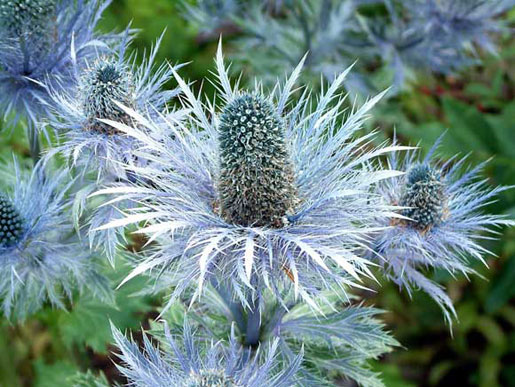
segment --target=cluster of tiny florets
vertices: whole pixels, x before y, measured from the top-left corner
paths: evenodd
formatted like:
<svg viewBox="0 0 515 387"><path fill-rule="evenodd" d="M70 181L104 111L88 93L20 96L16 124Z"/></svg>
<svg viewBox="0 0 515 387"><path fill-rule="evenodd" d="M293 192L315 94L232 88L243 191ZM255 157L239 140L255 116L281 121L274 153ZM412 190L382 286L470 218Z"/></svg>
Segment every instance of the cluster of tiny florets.
<svg viewBox="0 0 515 387"><path fill-rule="evenodd" d="M134 86L132 74L126 66L115 61L103 58L97 61L90 69L86 70L80 81L83 113L86 117L85 129L108 134L115 134L116 130L110 126L97 120L106 119L128 124L131 118L121 109L116 105L115 101L129 107L134 106Z"/></svg>
<svg viewBox="0 0 515 387"><path fill-rule="evenodd" d="M226 106L221 117L219 140L221 163L219 186L220 204L221 214L226 221L243 226L262 226L281 227L285 225L286 214L293 210L295 191L293 183L293 172L286 147L283 121L272 104L259 96L251 94L245 94L240 96Z"/></svg>
<svg viewBox="0 0 515 387"><path fill-rule="evenodd" d="M433 226L438 224L443 220L446 204L446 196L443 182L439 171L426 164L417 164L408 171L406 177L404 191L399 204L405 207L410 207L402 211L402 215L410 218L412 220L407 222L408 225L419 230L427 230Z"/></svg>
<svg viewBox="0 0 515 387"><path fill-rule="evenodd" d="M22 235L23 231L23 223L20 215L10 200L4 195L0 195L0 247L8 247L18 242Z"/></svg>
<svg viewBox="0 0 515 387"><path fill-rule="evenodd" d="M41 33L46 35L50 26L50 21L55 17L57 0L0 0L0 20L2 24L0 28L5 29L12 36L19 36L26 32L30 32L33 37L40 38Z"/></svg>
<svg viewBox="0 0 515 387"><path fill-rule="evenodd" d="M235 383L232 378L226 376L223 370L203 370L198 373L192 372L186 383L184 387L242 387Z"/></svg>

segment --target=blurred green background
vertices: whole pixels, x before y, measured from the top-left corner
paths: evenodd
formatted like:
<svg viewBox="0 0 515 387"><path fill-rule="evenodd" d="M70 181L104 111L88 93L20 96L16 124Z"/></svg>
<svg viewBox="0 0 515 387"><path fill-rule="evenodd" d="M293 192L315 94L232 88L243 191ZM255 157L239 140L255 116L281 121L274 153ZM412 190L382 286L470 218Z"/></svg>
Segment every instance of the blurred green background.
<svg viewBox="0 0 515 387"><path fill-rule="evenodd" d="M426 296L418 291L412 299L392 285L384 284L374 293L364 293L367 304L375 304L387 310L385 318L389 328L404 346L376 363L374 367L382 372L387 386L515 386L515 229L503 230L499 241L490 241L487 247L498 256L488 258L489 268L477 264L476 270L485 278L452 278L444 273L434 273L434 278L444 284L455 303L459 318L451 333L445 324L439 308ZM419 143L426 150L442 132L448 129L441 152L443 157L471 153L470 162L474 164L494 156L485 173L494 186L515 184L515 39L508 34L501 39L499 56L483 55L483 65L474 67L453 76L419 75L406 91L382 103L374 112L374 117L368 129L379 128L381 138L392 137L394 126L403 143ZM120 381L109 353L110 334L108 320L113 320L118 327L136 329L147 324L156 315L155 300L130 296L139 287L137 280L117 292L117 310L85 296L77 300L70 312L45 310L24 324L13 326L0 319L0 387L29 386L50 387L71 385L68 378L80 370L101 370L109 380ZM176 0L114 0L100 26L103 30L122 29L132 20L134 28L141 29L134 47L140 52L151 45L166 28L158 60L174 63L192 62L181 70L184 77L194 80L204 79L212 68L216 43L198 39L198 31L182 18ZM0 155L29 154L22 129L0 136ZM515 217L515 189L505 193L488 210L497 213L508 213ZM235 49L231 44L236 35L224 41L226 54ZM515 11L505 16L515 22ZM112 280L119 281L124 273L117 273ZM205 83L207 93L214 91Z"/></svg>

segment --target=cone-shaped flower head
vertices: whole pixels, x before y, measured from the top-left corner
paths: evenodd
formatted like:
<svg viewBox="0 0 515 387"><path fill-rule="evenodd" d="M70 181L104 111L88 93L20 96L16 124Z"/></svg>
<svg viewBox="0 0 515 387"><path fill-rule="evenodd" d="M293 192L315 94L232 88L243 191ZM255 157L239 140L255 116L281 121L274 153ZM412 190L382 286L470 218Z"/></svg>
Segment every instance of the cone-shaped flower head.
<svg viewBox="0 0 515 387"><path fill-rule="evenodd" d="M71 298L75 291L79 291L84 287L89 287L96 295L109 296L109 286L106 280L97 273L93 257L87 246L78 239L70 219L70 202L66 197L73 183L68 178L67 170L54 171L48 166L39 161L31 173L20 169L17 164L1 173L9 194L0 194L0 298L4 313L8 318L22 319L36 311L46 302L61 308L65 307L64 298ZM10 175L13 169L16 176Z"/></svg>
<svg viewBox="0 0 515 387"><path fill-rule="evenodd" d="M443 219L444 213L446 206L446 196L444 190L444 185L442 181L440 172L427 164L416 164L406 173L404 191L398 205L405 207L410 207L402 211L402 215L411 218L405 223L420 230L426 230L431 227L440 223Z"/></svg>
<svg viewBox="0 0 515 387"><path fill-rule="evenodd" d="M219 192L221 212L226 221L244 226L261 226L280 227L284 225L287 214L292 214L295 197L295 190L293 184L293 172L286 147L284 124L276 109L270 102L255 94L244 94L231 101L224 109L219 127L220 135L220 149L221 167L219 183Z"/></svg>
<svg viewBox="0 0 515 387"><path fill-rule="evenodd" d="M106 35L96 36L95 27L103 11L111 1L93 0L76 1L72 0L0 0L0 75L0 109L5 118L10 120L13 125L21 118L25 118L31 130L42 127L36 124L51 115L51 99L49 90L64 90L75 86L74 67L81 67L98 53L107 50L106 42L112 38Z"/></svg>
<svg viewBox="0 0 515 387"><path fill-rule="evenodd" d="M137 344L127 339L123 334L113 327L113 335L120 352L118 356L124 364L117 367L130 380L131 386L140 387L161 387L166 386L189 387L287 387L295 385L295 375L302 360L302 354L293 356L290 361L279 364L275 358L278 347L277 339L267 350L262 362L259 354L251 355L240 347L235 338L233 329L227 344L220 342L216 344L197 342L188 322L185 320L182 338L172 336L166 324L164 324L164 344L165 352L154 347L145 333L143 333L144 353L140 351Z"/></svg>
<svg viewBox="0 0 515 387"><path fill-rule="evenodd" d="M9 198L5 194L0 194L0 246L4 247L8 247L14 244L20 240L23 232L23 221L19 213L14 206Z"/></svg>
<svg viewBox="0 0 515 387"><path fill-rule="evenodd" d="M83 110L87 120L85 124L84 129L97 131L103 133L112 134L116 130L111 126L99 121L99 119L106 119L123 123L128 125L130 117L120 108L116 105L116 101L128 107L133 108L135 103L134 98L134 86L133 77L128 67L123 63L107 58L99 58L92 67L86 70L82 76L80 82L82 105Z"/></svg>
<svg viewBox="0 0 515 387"><path fill-rule="evenodd" d="M409 291L415 288L421 289L433 298L441 307L448 322L452 321L451 316L456 314L451 300L439 285L424 276L420 270L428 268L443 269L454 275L458 273L470 274L475 272L470 266L472 257L484 263L484 255L490 253L479 243L484 239L491 238L484 233L498 233L495 229L505 225L513 225L512 221L501 215L483 214L482 210L500 193L508 187L490 187L487 181L477 178L485 163L471 169L464 168L466 157L458 160L455 156L443 164L435 160L434 154L441 139L439 139L426 156L419 162L417 152L409 152L401 161L392 156L389 160L389 167L406 171L405 175L382 182L379 187L379 191L386 202L406 207L400 212L406 219L390 219L389 223L390 227L379 234L375 242L376 253L384 258L378 260L392 280Z"/></svg>
<svg viewBox="0 0 515 387"><path fill-rule="evenodd" d="M367 235L376 227L378 218L390 219L393 207L383 203L373 188L378 181L400 173L381 169L376 157L398 149L394 147L368 147L373 133L360 137L355 136L373 105L380 99L381 94L344 116L341 108L345 99L338 91L348 71L341 74L324 90L315 104L307 89L300 93L294 105L289 102L302 67L302 62L285 83L278 83L269 94L258 84L253 91L231 86L220 48L216 60L219 82L219 98L216 103L199 101L185 80L175 74L183 95L184 108L192 111L185 121L162 122L143 119L134 115L135 127L117 127L143 143L137 154L154 162L142 168L126 167L139 177L126 185L102 190L96 194L116 194L121 199L134 201L136 208L125 212L125 219L104 224L98 229L110 229L144 221L148 224L139 231L156 242L148 250L149 254L126 280L147 270L175 282L173 295L177 296L193 285L196 297L201 295L205 284L214 281L232 288L229 292L247 306L250 293L259 293L265 288L273 289L277 297L282 297L278 289L286 285L295 289L295 294L309 301L324 288L362 281L362 276L372 276L368 259L359 256L358 250L366 247ZM142 135L142 129L170 134L157 141Z"/></svg>

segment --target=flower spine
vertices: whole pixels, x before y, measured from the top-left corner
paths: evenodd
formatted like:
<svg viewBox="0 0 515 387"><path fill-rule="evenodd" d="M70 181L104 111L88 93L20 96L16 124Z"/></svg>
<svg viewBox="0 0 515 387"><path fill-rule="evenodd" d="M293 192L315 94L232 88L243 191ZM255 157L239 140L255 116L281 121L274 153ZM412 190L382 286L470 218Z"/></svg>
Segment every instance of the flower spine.
<svg viewBox="0 0 515 387"><path fill-rule="evenodd" d="M402 211L402 215L409 217L412 221L407 221L407 225L415 228L421 231L427 230L441 222L444 217L447 199L442 181L440 172L426 164L416 164L407 172L404 191L399 204L407 208Z"/></svg>
<svg viewBox="0 0 515 387"><path fill-rule="evenodd" d="M256 94L243 94L235 99L226 106L223 112L219 129L220 164L221 168L218 190L219 190L221 216L228 222L244 226L260 226L281 227L286 224L286 215L294 209L295 191L293 183L293 170L290 163L285 140L283 121L272 104Z"/></svg>
<svg viewBox="0 0 515 387"><path fill-rule="evenodd" d="M233 381L230 377L226 376L223 370L222 371L214 369L210 370L202 370L198 373L191 372L189 379L186 383L185 387L241 387Z"/></svg>
<svg viewBox="0 0 515 387"><path fill-rule="evenodd" d="M84 129L92 130L111 135L117 131L109 125L99 121L99 119L107 119L127 124L130 122L130 117L114 103L117 102L129 107L133 107L134 103L134 84L132 75L129 69L124 65L112 60L101 58L89 69L85 73L80 80L82 101L82 108L87 119Z"/></svg>

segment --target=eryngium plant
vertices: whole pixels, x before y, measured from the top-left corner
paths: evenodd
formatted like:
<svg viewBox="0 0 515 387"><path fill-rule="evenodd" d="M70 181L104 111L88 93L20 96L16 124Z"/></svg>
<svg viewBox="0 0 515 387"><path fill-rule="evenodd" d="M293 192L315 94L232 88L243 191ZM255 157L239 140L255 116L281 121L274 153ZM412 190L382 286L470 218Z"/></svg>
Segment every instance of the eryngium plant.
<svg viewBox="0 0 515 387"><path fill-rule="evenodd" d="M164 351L154 347L145 333L143 333L144 352L142 353L136 343L126 338L123 334L113 327L113 335L120 352L118 356L124 364L117 368L128 378L130 385L138 387L158 387L169 386L192 387L288 387L293 385L296 379L295 375L300 365L302 358L302 354L297 355L290 364L281 369L274 360L278 346L276 341L266 350L267 354L264 361L259 362L259 352L266 349L258 348L257 354L253 355L241 349L234 336L230 336L228 343L219 342L215 344L211 342L200 343L196 340L188 322L185 319L182 338L173 338L167 326L164 323Z"/></svg>
<svg viewBox="0 0 515 387"><path fill-rule="evenodd" d="M110 1L92 0L79 1L71 0L0 0L0 74L0 107L5 119L10 119L13 125L23 116L32 130L28 133L33 137L37 122L50 114L51 99L49 95L49 88L57 90L66 90L75 85L74 68L83 66L86 60L105 47L106 36L97 36L94 31L104 9L109 5Z"/></svg>
<svg viewBox="0 0 515 387"><path fill-rule="evenodd" d="M62 154L81 176L79 181L82 186L76 196L75 219L77 224L85 206L87 196L98 188L99 184L104 184L127 178L123 164L145 165L146 161L140 157L135 157L133 153L139 146L137 139L124 135L105 122L110 120L130 124L133 120L118 106L119 102L136 110L138 114L151 116L155 119L179 119L180 113L168 112L166 104L177 92L165 91L161 87L171 78L171 69L166 65L156 67L154 63L161 40L159 38L147 57L140 64L135 54L126 54L131 40L131 32L127 29L117 49L101 54L83 68L76 68L75 86L63 91L55 91L52 95L55 115L49 120L49 125L58 132L61 138L61 143L50 151L50 155L57 153ZM104 232L89 232L90 244L103 250L112 263L114 259L115 247L120 236L112 230ZM120 213L111 206L107 205L96 209L90 213L91 217L87 220L91 230L118 217ZM160 133L146 131L145 136L160 137Z"/></svg>
<svg viewBox="0 0 515 387"><path fill-rule="evenodd" d="M73 85L65 90L56 90L52 92L53 116L47 123L58 132L62 138L62 142L51 153L60 153L65 156L72 166L77 166L84 174L92 169L96 172L98 179L116 179L126 176L121 163L134 162L133 151L137 146L137 141L115 130L102 120L110 120L130 124L130 118L116 105L120 103L132 108L140 114L157 117L167 114L166 104L177 92L165 91L161 87L171 78L171 70L166 64L156 68L154 63L162 36L147 56L138 64L136 54L126 55L127 50L132 39L128 28L117 48L98 55L83 68L74 68L75 77Z"/></svg>
<svg viewBox="0 0 515 387"><path fill-rule="evenodd" d="M466 157L459 159L455 157L443 163L436 161L434 155L440 139L422 160L417 160L417 152L410 152L400 161L394 155L388 159L388 167L405 171L405 175L393 178L380 184L379 191L387 203L403 206L402 213L405 219L390 219L390 228L379 234L375 242L375 250L382 258L377 261L387 270L387 275L396 283L410 292L414 288L421 289L434 299L442 309L449 324L456 313L451 300L439 285L425 276L421 271L426 268L446 270L452 274L462 273L467 275L475 272L471 265L471 260L478 260L486 264L484 256L493 254L482 246L481 242L492 238L492 234L497 234L497 229L502 226L515 224L504 215L483 214L484 207L495 201L496 196L510 187L491 187L487 180L477 177L485 165L485 162L472 169L465 168Z"/></svg>
<svg viewBox="0 0 515 387"><path fill-rule="evenodd" d="M372 161L380 155L400 148L393 147L373 147L369 144L373 134L353 139L371 108L380 99L379 95L345 117L340 109L346 97L337 93L348 71L339 75L313 105L306 89L294 106L289 106L289 100L302 65L298 66L284 85L278 84L268 96L257 86L254 92L231 87L219 48L216 60L221 100L216 104L205 103L196 98L189 86L179 75L175 75L184 96L184 108L191 109L191 114L185 122L169 122L161 129L162 123L140 118L127 109L140 126L173 134L159 141L143 136L139 129L112 122L113 128L140 139L144 145L137 155L154 162L142 168L127 167L138 179L127 185L101 190L98 194L119 194L118 200L132 200L140 207L126 212L126 218L103 225L102 230L144 221L150 223L139 231L155 242L148 255L128 278L148 270L157 269L156 275L174 277L177 282L172 295L177 296L191 285L195 285L197 296L201 295L204 283L216 280L230 287L233 295L248 305L247 293L259 293L267 286L280 298L279 285L286 283L293 285L296 294L311 302L313 294L334 284L338 286L372 276L368 266L372 262L356 254L359 248L366 248L368 234L374 230L378 220L391 218L391 206L371 192L376 182L399 173L382 169ZM230 130L239 142L229 145L226 135ZM226 153L234 147L238 160L230 161ZM254 106L241 113L240 108L251 101ZM243 117L251 119L241 125ZM246 140L247 127L251 136ZM261 107L257 116L257 103Z"/></svg>
<svg viewBox="0 0 515 387"><path fill-rule="evenodd" d="M99 296L107 296L109 290L108 283L97 273L93 257L86 246L75 236L69 214L70 202L66 197L73 183L68 180L68 172L64 170L52 172L41 162L34 167L33 172L22 171L16 162L13 167L15 174L14 178L6 171L2 173L10 188L0 195L0 297L5 316L15 319L22 319L38 310L46 301L57 307L64 308L66 299L72 297L74 291L87 287Z"/></svg>

